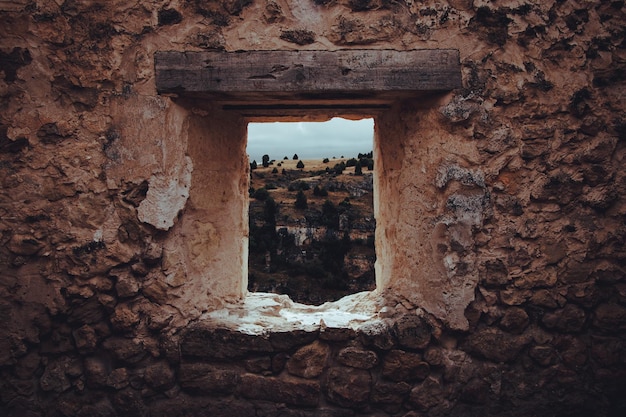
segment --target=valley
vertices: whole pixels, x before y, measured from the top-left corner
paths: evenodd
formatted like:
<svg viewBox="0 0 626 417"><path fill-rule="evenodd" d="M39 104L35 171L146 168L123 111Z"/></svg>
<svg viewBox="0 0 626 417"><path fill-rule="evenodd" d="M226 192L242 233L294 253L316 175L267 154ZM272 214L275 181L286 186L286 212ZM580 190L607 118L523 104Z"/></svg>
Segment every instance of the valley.
<svg viewBox="0 0 626 417"><path fill-rule="evenodd" d="M374 263L375 259L374 237L375 223L373 208L373 165L371 152L351 158L326 158L318 160L303 160L285 157L281 160L270 160L266 154L260 164L256 161L251 162L249 219L250 225L248 277L248 290L255 292L269 292L289 295L296 302L313 305L336 300L346 295L375 289Z"/></svg>

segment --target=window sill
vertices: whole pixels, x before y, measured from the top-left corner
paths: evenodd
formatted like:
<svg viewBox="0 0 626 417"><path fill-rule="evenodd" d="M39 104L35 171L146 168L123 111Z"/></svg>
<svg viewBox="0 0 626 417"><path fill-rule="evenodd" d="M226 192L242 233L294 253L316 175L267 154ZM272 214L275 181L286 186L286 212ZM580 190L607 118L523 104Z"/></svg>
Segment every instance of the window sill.
<svg viewBox="0 0 626 417"><path fill-rule="evenodd" d="M286 332L296 330L302 330L310 332L325 328L343 328L356 330L364 324L378 320L378 313L382 306L382 298L376 291L353 294L333 302L328 302L318 306L307 305L294 302L286 295L250 292L241 303L228 305L221 309L204 314L200 320L211 326L235 330L245 334L258 335L274 332Z"/></svg>

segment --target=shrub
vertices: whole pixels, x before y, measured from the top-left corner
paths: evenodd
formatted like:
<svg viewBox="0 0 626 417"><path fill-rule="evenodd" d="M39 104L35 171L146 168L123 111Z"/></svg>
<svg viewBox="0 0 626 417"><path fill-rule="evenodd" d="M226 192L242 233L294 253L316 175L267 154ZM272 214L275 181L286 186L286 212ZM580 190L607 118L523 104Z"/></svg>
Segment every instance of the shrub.
<svg viewBox="0 0 626 417"><path fill-rule="evenodd" d="M358 161L355 166L355 175L363 175L361 164L361 163L362 162Z"/></svg>
<svg viewBox="0 0 626 417"><path fill-rule="evenodd" d="M327 188L320 187L317 185L316 185L313 190L313 194L316 196L328 196L328 191L325 189Z"/></svg>
<svg viewBox="0 0 626 417"><path fill-rule="evenodd" d="M296 196L295 205L296 209L306 209L308 205L306 197L302 190L300 190Z"/></svg>
<svg viewBox="0 0 626 417"><path fill-rule="evenodd" d="M346 167L349 167L356 166L357 162L358 161L354 158L352 158L346 161Z"/></svg>
<svg viewBox="0 0 626 417"><path fill-rule="evenodd" d="M278 170L275 166L271 172L273 174L279 173L278 172Z"/></svg>
<svg viewBox="0 0 626 417"><path fill-rule="evenodd" d="M289 184L288 189L288 191L294 191L301 190L305 191L310 189L310 185L306 182L302 181L297 181Z"/></svg>
<svg viewBox="0 0 626 417"><path fill-rule="evenodd" d="M334 165L333 170L335 173L336 174L341 174L346 167L346 164L343 162Z"/></svg>
<svg viewBox="0 0 626 417"><path fill-rule="evenodd" d="M277 226L276 225L276 217L278 214L278 206L273 198L269 197L265 200L264 209L264 217L266 222L273 227Z"/></svg>
<svg viewBox="0 0 626 417"><path fill-rule="evenodd" d="M329 162L329 158L324 158L322 162L324 163L328 163Z"/></svg>
<svg viewBox="0 0 626 417"><path fill-rule="evenodd" d="M254 191L253 198L255 198L257 200L262 201L266 200L269 196L269 194L268 190L262 187Z"/></svg>
<svg viewBox="0 0 626 417"><path fill-rule="evenodd" d="M329 228L332 229L339 229L339 214L337 209L333 203L329 200L326 200L322 207L322 217L321 222Z"/></svg>

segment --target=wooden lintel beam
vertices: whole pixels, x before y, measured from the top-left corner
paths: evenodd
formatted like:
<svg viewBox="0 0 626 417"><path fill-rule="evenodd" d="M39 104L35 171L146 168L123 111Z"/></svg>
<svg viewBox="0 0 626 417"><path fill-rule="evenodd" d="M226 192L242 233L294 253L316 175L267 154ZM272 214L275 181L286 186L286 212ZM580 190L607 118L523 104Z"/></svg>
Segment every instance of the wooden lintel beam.
<svg viewBox="0 0 626 417"><path fill-rule="evenodd" d="M156 84L159 94L173 93L181 95L203 96L220 100L250 101L263 100L333 100L350 97L356 102L383 97L387 99L418 93L446 91L461 87L461 69L458 50L444 49L403 51L383 50L297 51L195 52L156 52L155 57Z"/></svg>

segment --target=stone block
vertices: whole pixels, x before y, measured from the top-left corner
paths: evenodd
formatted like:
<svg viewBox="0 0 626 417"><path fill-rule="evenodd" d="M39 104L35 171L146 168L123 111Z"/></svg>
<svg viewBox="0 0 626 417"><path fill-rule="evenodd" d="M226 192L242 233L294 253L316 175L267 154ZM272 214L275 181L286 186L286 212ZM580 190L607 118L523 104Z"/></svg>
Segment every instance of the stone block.
<svg viewBox="0 0 626 417"><path fill-rule="evenodd" d="M287 351L299 346L313 342L318 336L318 332L313 332L302 330L295 330L287 332L272 332L269 336L269 340L275 351Z"/></svg>
<svg viewBox="0 0 626 417"><path fill-rule="evenodd" d="M410 391L409 402L419 410L427 410L443 402L444 392L441 385L437 379L429 377Z"/></svg>
<svg viewBox="0 0 626 417"><path fill-rule="evenodd" d="M369 371L352 368L342 368L336 367L329 370L327 378L326 394L329 401L342 407L357 408L365 406L369 398L371 391L372 378Z"/></svg>
<svg viewBox="0 0 626 417"><path fill-rule="evenodd" d="M598 306L595 311L593 325L605 331L610 332L622 331L626 329L626 307L615 303L606 303Z"/></svg>
<svg viewBox="0 0 626 417"><path fill-rule="evenodd" d="M517 307L513 307L506 310L499 324L502 329L517 334L522 333L529 323L529 317L525 310Z"/></svg>
<svg viewBox="0 0 626 417"><path fill-rule="evenodd" d="M118 304L110 318L111 323L114 329L124 332L130 332L139 322L139 315L132 310L129 305L123 304Z"/></svg>
<svg viewBox="0 0 626 417"><path fill-rule="evenodd" d="M431 327L425 320L415 315L404 315L396 320L393 327L400 347L411 349L423 349L429 344L431 336Z"/></svg>
<svg viewBox="0 0 626 417"><path fill-rule="evenodd" d="M76 347L81 353L86 353L93 352L97 345L99 339L95 332L94 328L88 325L85 325L73 331L72 333Z"/></svg>
<svg viewBox="0 0 626 417"><path fill-rule="evenodd" d="M541 320L548 328L563 332L577 332L581 330L585 324L586 318L585 312L580 308L571 304L567 304L564 308L551 312L546 313Z"/></svg>
<svg viewBox="0 0 626 417"><path fill-rule="evenodd" d="M102 346L112 354L115 359L132 364L140 362L147 354L147 352L142 343L138 340L120 337L110 337L103 341Z"/></svg>
<svg viewBox="0 0 626 417"><path fill-rule="evenodd" d="M362 369L370 369L374 367L378 364L378 357L374 351L361 349L354 347L347 347L340 351L337 358L340 363L346 366Z"/></svg>
<svg viewBox="0 0 626 417"><path fill-rule="evenodd" d="M477 331L469 336L463 346L467 351L493 361L500 362L509 362L514 360L521 351L528 343L530 340L522 335L518 336L514 336L496 329L487 328L487 329Z"/></svg>
<svg viewBox="0 0 626 417"><path fill-rule="evenodd" d="M96 388L101 387L106 385L107 380L110 370L110 364L102 358L98 357L87 357L84 361L84 367L87 386L91 388Z"/></svg>
<svg viewBox="0 0 626 417"><path fill-rule="evenodd" d="M239 332L225 329L214 329L199 327L188 329L182 337L181 346L181 353L183 357L193 358L220 359L242 357L250 353L270 353L274 350L269 340L265 336L244 334Z"/></svg>
<svg viewBox="0 0 626 417"><path fill-rule="evenodd" d="M358 329L358 339L365 347L371 347L382 350L389 350L396 346L396 341L388 324L383 322L372 322L365 324Z"/></svg>
<svg viewBox="0 0 626 417"><path fill-rule="evenodd" d="M383 364L382 374L384 377L396 382L401 381L409 381L422 380L429 375L430 369L428 363L424 362L420 354L398 350L393 350L384 357Z"/></svg>
<svg viewBox="0 0 626 417"><path fill-rule="evenodd" d="M316 407L320 399L320 387L319 382L286 379L282 379L271 377L265 377L253 374L245 374L241 376L240 393L246 398L257 400L268 401L303 407Z"/></svg>
<svg viewBox="0 0 626 417"><path fill-rule="evenodd" d="M371 397L373 403L380 404L402 404L411 390L411 385L405 382L388 382L380 380L376 382L373 387Z"/></svg>
<svg viewBox="0 0 626 417"><path fill-rule="evenodd" d="M288 372L293 375L305 378L314 378L319 376L324 370L330 354L330 347L324 342L317 341L309 345L302 347L295 352L287 362L286 367Z"/></svg>
<svg viewBox="0 0 626 417"><path fill-rule="evenodd" d="M145 416L145 408L146 408L141 395L139 392L131 388L127 388L123 390L118 391L111 396L111 401L118 415L130 416Z"/></svg>
<svg viewBox="0 0 626 417"><path fill-rule="evenodd" d="M164 391L173 387L175 380L175 375L173 370L166 361L161 361L157 363L149 366L145 369L144 378L148 386L158 391Z"/></svg>
<svg viewBox="0 0 626 417"><path fill-rule="evenodd" d="M129 385L129 376L127 368L119 368L112 370L108 376L106 381L106 385L113 388L118 390L124 388Z"/></svg>
<svg viewBox="0 0 626 417"><path fill-rule="evenodd" d="M41 389L44 391L52 391L58 393L60 393L70 388L71 384L66 373L66 369L69 361L61 359L62 360L53 360L47 365L39 381Z"/></svg>
<svg viewBox="0 0 626 417"><path fill-rule="evenodd" d="M240 380L239 372L231 369L223 368L208 364L200 363L184 363L180 365L179 374L179 382L183 390L193 393L216 394L214 393L228 394L234 392Z"/></svg>

